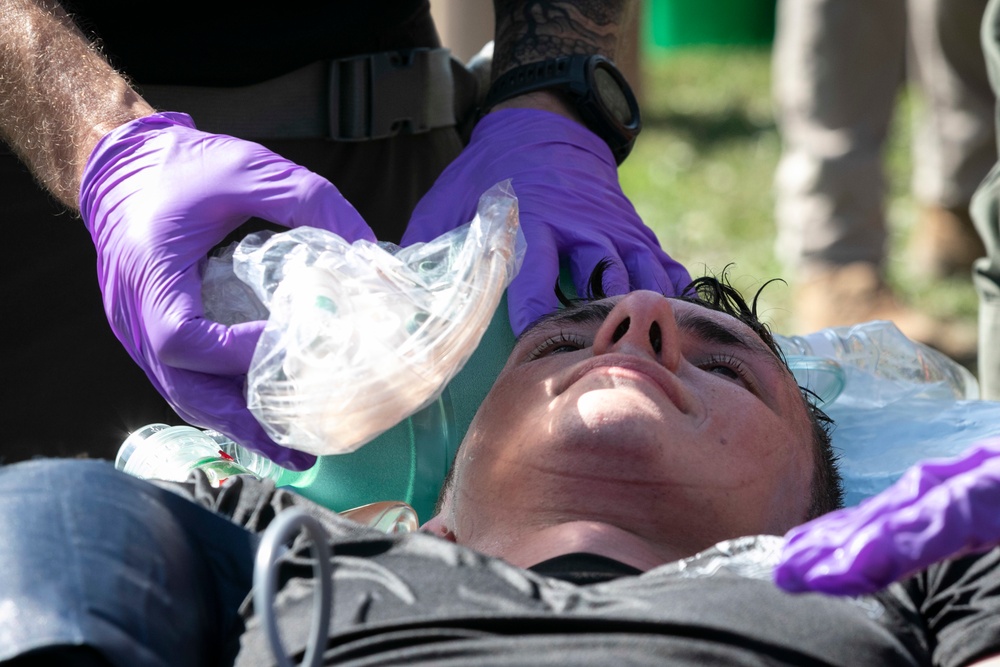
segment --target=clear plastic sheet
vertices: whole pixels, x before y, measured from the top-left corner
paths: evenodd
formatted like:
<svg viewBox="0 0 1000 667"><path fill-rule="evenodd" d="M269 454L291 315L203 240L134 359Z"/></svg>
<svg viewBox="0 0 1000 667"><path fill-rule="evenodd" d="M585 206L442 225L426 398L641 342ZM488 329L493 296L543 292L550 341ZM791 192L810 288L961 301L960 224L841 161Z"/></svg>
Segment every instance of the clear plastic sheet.
<svg viewBox="0 0 1000 667"><path fill-rule="evenodd" d="M507 181L496 186L482 196L475 219L431 242L401 248L359 240L352 244L323 229L300 228L276 234L256 233L241 241L232 254L232 269L270 313L247 376L248 407L276 443L318 455L352 452L432 402L470 357L488 326L504 291L521 265L525 243L518 224L517 201ZM231 301L217 311L215 294L223 293L214 282L221 272L209 265L205 267L204 298L207 316L218 321L247 321Z"/></svg>
<svg viewBox="0 0 1000 667"><path fill-rule="evenodd" d="M975 399L980 391L976 378L960 364L937 351L908 338L890 321L872 321L851 326L825 329L802 337L776 337L792 366L804 359L824 360L839 367L842 390L821 406L835 422L832 438L844 484L846 506L854 505L886 489L910 467L923 459L957 455L982 438L1000 433L1000 403ZM823 379L833 374L814 373L808 379ZM817 355L809 358L795 355Z"/></svg>
<svg viewBox="0 0 1000 667"><path fill-rule="evenodd" d="M736 538L720 542L711 548L692 556L666 566L662 571L674 573L684 578L698 578L715 576L721 573L727 573L743 577L770 581L784 542L781 537L766 535L758 535Z"/></svg>

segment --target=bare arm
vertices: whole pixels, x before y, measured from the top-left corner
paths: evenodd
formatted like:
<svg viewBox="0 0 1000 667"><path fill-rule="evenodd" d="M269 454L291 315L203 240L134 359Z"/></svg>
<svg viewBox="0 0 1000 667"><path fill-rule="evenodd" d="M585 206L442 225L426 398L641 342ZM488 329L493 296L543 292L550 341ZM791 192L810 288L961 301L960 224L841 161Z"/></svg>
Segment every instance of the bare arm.
<svg viewBox="0 0 1000 667"><path fill-rule="evenodd" d="M87 159L98 140L111 129L130 120L150 114L153 110L104 59L54 0L0 0L0 136L28 166L37 179L58 199L72 210L77 210L80 179Z"/></svg>

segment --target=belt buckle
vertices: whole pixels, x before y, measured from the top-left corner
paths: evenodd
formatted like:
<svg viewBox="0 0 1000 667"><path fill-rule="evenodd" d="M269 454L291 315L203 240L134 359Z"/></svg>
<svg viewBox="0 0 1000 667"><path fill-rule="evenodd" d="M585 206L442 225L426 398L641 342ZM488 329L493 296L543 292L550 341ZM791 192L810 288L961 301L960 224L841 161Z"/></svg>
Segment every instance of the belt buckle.
<svg viewBox="0 0 1000 667"><path fill-rule="evenodd" d="M455 125L454 94L449 50L424 48L378 53L332 61L329 76L329 137L339 141L360 141L392 137L398 134L418 134L435 128Z"/></svg>

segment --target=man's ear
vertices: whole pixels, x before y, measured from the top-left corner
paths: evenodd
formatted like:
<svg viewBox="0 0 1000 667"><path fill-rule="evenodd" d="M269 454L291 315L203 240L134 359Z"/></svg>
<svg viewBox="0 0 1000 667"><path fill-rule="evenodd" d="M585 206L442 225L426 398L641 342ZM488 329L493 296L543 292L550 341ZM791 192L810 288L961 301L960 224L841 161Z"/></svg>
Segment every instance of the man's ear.
<svg viewBox="0 0 1000 667"><path fill-rule="evenodd" d="M420 527L420 532L425 532L433 534L452 542L456 542L456 538L454 534L446 524L446 520L443 512L436 515Z"/></svg>

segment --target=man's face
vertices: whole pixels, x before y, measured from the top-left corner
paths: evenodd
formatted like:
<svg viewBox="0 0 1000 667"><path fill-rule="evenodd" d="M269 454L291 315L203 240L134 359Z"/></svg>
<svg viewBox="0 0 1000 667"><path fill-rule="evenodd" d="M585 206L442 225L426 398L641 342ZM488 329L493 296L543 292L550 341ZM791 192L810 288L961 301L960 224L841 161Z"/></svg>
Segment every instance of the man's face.
<svg viewBox="0 0 1000 667"><path fill-rule="evenodd" d="M458 542L500 558L523 531L580 521L609 525L664 547L665 560L679 551L694 553L723 539L750 534L781 534L805 518L810 499L813 460L810 422L793 377L753 331L734 317L697 305L642 291L570 308L547 318L523 334L473 422L458 455L446 522Z"/></svg>

